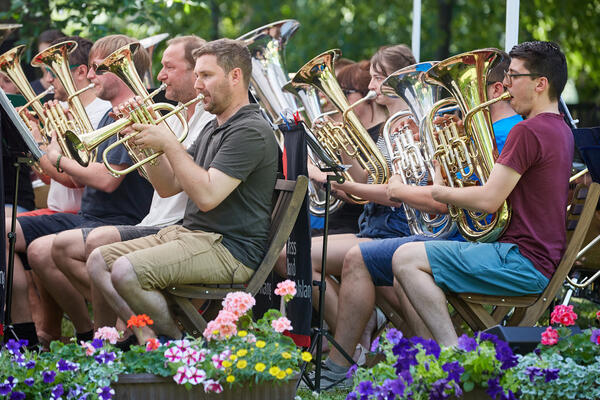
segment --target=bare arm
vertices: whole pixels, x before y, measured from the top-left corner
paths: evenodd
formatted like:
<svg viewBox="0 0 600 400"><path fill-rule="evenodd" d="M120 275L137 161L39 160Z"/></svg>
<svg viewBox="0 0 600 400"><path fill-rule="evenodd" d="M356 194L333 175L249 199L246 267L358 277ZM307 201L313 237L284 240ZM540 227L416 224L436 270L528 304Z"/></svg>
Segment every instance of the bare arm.
<svg viewBox="0 0 600 400"><path fill-rule="evenodd" d="M448 212L446 204L436 201L432 196L433 186L430 185L426 186L407 185L402 182L402 178L398 175L393 175L387 185L387 194L390 200L405 203L409 206L425 212L429 212L439 214L444 214Z"/></svg>

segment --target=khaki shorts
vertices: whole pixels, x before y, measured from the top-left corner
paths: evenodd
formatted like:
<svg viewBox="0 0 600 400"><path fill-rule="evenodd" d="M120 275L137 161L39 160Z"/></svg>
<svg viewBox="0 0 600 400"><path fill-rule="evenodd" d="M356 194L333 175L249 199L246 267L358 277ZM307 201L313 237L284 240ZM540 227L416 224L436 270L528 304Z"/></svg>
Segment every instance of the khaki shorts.
<svg viewBox="0 0 600 400"><path fill-rule="evenodd" d="M221 234L200 231L192 231L181 226L175 225L162 229L156 234L100 247L100 251L110 270L119 257L124 256L131 262L141 285L145 290L162 289L170 285L203 283L204 284L229 283L246 283L255 271L236 260L221 242L222 238Z"/></svg>

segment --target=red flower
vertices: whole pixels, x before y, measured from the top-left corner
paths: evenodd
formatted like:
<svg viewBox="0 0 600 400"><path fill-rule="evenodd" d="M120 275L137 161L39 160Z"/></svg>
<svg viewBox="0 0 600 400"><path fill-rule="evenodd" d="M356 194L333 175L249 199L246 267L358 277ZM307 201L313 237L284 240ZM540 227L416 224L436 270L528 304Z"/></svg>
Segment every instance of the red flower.
<svg viewBox="0 0 600 400"><path fill-rule="evenodd" d="M131 328L132 327L136 327L140 328L145 326L147 325L151 325L153 324L153 320L145 314L140 314L142 315L134 315L129 319L127 323L127 327Z"/></svg>
<svg viewBox="0 0 600 400"><path fill-rule="evenodd" d="M159 345L159 341L155 338L148 338L146 342L146 351L152 351L158 349Z"/></svg>
<svg viewBox="0 0 600 400"><path fill-rule="evenodd" d="M566 306L562 305L557 305L554 309L551 314L551 318L550 323L553 324L561 324L565 326L570 326L575 324L575 320L578 318L577 314L573 312L573 305Z"/></svg>
<svg viewBox="0 0 600 400"><path fill-rule="evenodd" d="M600 320L600 312L599 310L596 314L596 318Z"/></svg>
<svg viewBox="0 0 600 400"><path fill-rule="evenodd" d="M555 345L558 341L559 336L558 331L555 330L551 327L547 327L546 331L543 332L541 336L541 344L550 346Z"/></svg>

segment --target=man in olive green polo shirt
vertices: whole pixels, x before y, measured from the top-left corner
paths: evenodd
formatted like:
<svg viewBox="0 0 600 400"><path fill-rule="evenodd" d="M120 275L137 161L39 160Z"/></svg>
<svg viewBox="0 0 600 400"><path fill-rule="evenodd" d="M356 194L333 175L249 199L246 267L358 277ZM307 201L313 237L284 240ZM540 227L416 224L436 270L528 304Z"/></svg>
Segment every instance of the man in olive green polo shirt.
<svg viewBox="0 0 600 400"><path fill-rule="evenodd" d="M149 178L159 195L170 196L183 190L189 197L182 226L173 226L163 229L155 235L100 247L90 254L87 264L95 283L121 319L127 320L135 313L147 313L155 322L152 329L147 327L135 333L139 342L144 343L157 334L177 338L181 334L171 317L165 300L159 290L171 284L196 283L235 283L246 282L257 268L266 250L270 220L272 196L276 179L278 150L271 128L261 115L257 105L249 104L247 93L251 71L250 53L243 43L229 39L220 39L203 45L193 53L195 58L196 91L204 95L204 109L217 117L208 124L187 153L175 137L160 126L134 124L133 129L140 131L134 140L136 145L164 152L159 165L147 167Z"/></svg>

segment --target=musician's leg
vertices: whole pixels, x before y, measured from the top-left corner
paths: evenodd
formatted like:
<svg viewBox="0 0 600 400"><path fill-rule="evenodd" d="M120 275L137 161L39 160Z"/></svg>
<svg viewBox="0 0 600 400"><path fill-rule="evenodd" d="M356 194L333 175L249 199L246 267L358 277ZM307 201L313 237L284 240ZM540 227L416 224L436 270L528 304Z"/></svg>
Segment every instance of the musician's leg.
<svg viewBox="0 0 600 400"><path fill-rule="evenodd" d="M422 319L437 342L441 345L448 346L457 344L457 337L448 310L445 295L441 288L435 284L425 248L425 243L406 243L395 252L392 263L395 277L403 288L409 301Z"/></svg>
<svg viewBox="0 0 600 400"><path fill-rule="evenodd" d="M90 283L89 276L85 267L86 255L86 250L81 228L62 232L57 234L53 242L51 253L53 261L56 266L85 299L91 299Z"/></svg>
<svg viewBox="0 0 600 400"><path fill-rule="evenodd" d="M399 282L395 278L394 283L394 289L396 302L399 302L397 310L402 310L402 316L406 323L408 330L403 330L404 336L417 336L428 339L434 338L431 333L411 303Z"/></svg>

